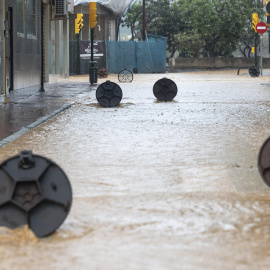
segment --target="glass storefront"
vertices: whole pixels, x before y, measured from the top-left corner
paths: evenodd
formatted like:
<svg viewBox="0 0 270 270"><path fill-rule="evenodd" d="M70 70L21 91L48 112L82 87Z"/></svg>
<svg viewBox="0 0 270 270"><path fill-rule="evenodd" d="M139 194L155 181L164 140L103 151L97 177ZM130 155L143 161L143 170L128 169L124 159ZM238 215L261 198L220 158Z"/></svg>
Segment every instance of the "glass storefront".
<svg viewBox="0 0 270 270"><path fill-rule="evenodd" d="M37 34L36 23L36 12L37 14L36 7L36 0L28 0L27 3L27 37L30 38L36 38Z"/></svg>
<svg viewBox="0 0 270 270"><path fill-rule="evenodd" d="M33 91L37 91L40 89L41 81L41 66L42 68L41 60L41 37L42 33L41 24L41 7L42 1L34 0L6 0L6 4L13 13L14 14L12 24L13 37L12 44L10 44L10 48L12 49L13 59L10 75L12 76L13 88L9 91L14 91L13 93L15 98L20 91L25 91L24 93Z"/></svg>
<svg viewBox="0 0 270 270"><path fill-rule="evenodd" d="M52 74L56 74L56 70L55 55L56 36L55 35L55 21L51 21L50 37L49 48L49 73Z"/></svg>
<svg viewBox="0 0 270 270"><path fill-rule="evenodd" d="M17 0L16 5L17 16L16 20L17 24L16 22L17 35L20 36L24 37L24 23L23 19L24 15L23 16L24 10L24 4L23 0Z"/></svg>
<svg viewBox="0 0 270 270"><path fill-rule="evenodd" d="M4 94L4 73L3 58L4 60L3 51L3 44L4 40L3 33L4 35L3 26L3 0L0 0L0 31L1 29L0 34L0 94Z"/></svg>

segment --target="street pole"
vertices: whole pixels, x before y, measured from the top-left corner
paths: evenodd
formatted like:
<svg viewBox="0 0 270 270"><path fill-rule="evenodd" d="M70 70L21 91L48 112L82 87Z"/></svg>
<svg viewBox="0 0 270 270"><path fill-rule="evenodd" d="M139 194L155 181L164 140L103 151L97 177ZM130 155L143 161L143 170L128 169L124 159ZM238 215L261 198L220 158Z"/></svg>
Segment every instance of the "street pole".
<svg viewBox="0 0 270 270"><path fill-rule="evenodd" d="M270 32L268 32L268 37L269 45L268 43L269 52L268 52L270 55Z"/></svg>
<svg viewBox="0 0 270 270"><path fill-rule="evenodd" d="M94 30L97 24L97 9L96 2L89 2L89 25L91 33L91 60L89 63L89 80L91 84L96 83L97 83L98 74L98 70L97 61L94 61L94 38L95 38L94 34Z"/></svg>
<svg viewBox="0 0 270 270"><path fill-rule="evenodd" d="M40 92L45 92L44 85L44 75L45 71L44 64L44 5L45 4L41 3L41 27L42 31L41 36L41 87Z"/></svg>
<svg viewBox="0 0 270 270"><path fill-rule="evenodd" d="M145 41L146 37L146 11L145 4L145 0L143 0L143 41Z"/></svg>
<svg viewBox="0 0 270 270"><path fill-rule="evenodd" d="M94 45L94 28L91 28L91 61L94 61L94 47L93 49Z"/></svg>
<svg viewBox="0 0 270 270"><path fill-rule="evenodd" d="M78 39L78 49L77 64L77 75L80 75L80 31L77 35Z"/></svg>
<svg viewBox="0 0 270 270"><path fill-rule="evenodd" d="M255 54L255 67L257 67L257 43L256 45L257 41L257 34L258 33L254 32L254 40Z"/></svg>
<svg viewBox="0 0 270 270"><path fill-rule="evenodd" d="M260 40L260 47L261 59L260 60L261 64L260 62L261 70L261 77L262 75L262 61L263 55L262 42L262 35L261 33Z"/></svg>

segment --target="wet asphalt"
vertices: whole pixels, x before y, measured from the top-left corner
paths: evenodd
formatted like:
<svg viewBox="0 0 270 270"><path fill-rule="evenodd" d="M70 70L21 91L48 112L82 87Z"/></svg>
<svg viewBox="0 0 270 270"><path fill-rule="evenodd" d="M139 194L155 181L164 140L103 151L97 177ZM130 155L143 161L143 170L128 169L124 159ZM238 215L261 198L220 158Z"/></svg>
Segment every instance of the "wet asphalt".
<svg viewBox="0 0 270 270"><path fill-rule="evenodd" d="M55 161L67 173L73 188L73 202L71 212L60 228L49 237L37 240L24 231L10 231L0 227L0 269L84 269L137 270L198 269L246 270L269 269L270 257L270 191L258 172L257 163L258 153L262 144L270 135L270 75L252 78L243 70L237 76L237 70L203 71L172 74L153 74L135 75L133 83L119 83L123 91L123 98L118 107L104 108L98 104L95 95L96 85L90 87L87 76L71 77L68 82L54 86L44 94L32 96L19 103L0 106L9 110L15 105L16 114L8 118L7 131L2 140L22 130L23 134L11 140L0 148L0 162L24 149L30 149ZM164 76L176 81L178 89L177 95L172 102L158 102L153 94L153 84ZM108 79L117 83L117 75L110 75Z"/></svg>
<svg viewBox="0 0 270 270"><path fill-rule="evenodd" d="M70 107L76 99L81 97L86 94L92 89L90 84L86 82L85 83L79 82L73 83L68 81L55 84L45 84L45 92L38 92L31 95L20 95L16 101L8 103L0 103L0 121L1 125L0 132L0 141L1 141L18 132L18 136L24 134L24 132L42 123L58 113ZM9 140L7 140L0 144L2 146Z"/></svg>

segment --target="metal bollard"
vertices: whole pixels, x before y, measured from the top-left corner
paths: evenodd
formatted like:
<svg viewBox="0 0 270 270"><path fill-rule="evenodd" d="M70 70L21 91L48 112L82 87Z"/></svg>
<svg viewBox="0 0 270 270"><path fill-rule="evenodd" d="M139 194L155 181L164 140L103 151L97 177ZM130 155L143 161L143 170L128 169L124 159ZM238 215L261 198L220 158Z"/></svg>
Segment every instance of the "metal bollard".
<svg viewBox="0 0 270 270"><path fill-rule="evenodd" d="M108 80L100 85L99 86L96 91L96 98L100 105L104 107L114 107L118 105L122 99L122 95L123 95L122 91L119 85L115 83Z"/></svg>
<svg viewBox="0 0 270 270"><path fill-rule="evenodd" d="M70 183L64 171L54 162L44 157L37 155L33 155L31 151L22 151L20 155L12 157L0 164L0 226L4 226L13 229L23 226L28 224L29 228L34 232L37 237L44 237L53 233L64 221L70 210L72 202L72 191Z"/></svg>
<svg viewBox="0 0 270 270"><path fill-rule="evenodd" d="M164 78L159 80L154 84L153 89L153 93L156 98L160 101L165 101L165 102L173 100L173 99L177 94L177 87L175 83L171 80L167 78Z"/></svg>

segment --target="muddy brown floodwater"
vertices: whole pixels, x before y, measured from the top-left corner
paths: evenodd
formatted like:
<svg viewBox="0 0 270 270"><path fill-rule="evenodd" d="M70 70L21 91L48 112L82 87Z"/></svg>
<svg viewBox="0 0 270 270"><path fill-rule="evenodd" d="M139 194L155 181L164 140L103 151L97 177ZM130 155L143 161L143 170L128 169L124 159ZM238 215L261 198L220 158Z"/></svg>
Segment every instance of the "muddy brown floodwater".
<svg viewBox="0 0 270 270"><path fill-rule="evenodd" d="M27 149L54 160L68 174L73 190L73 203L71 211L64 223L52 236L38 240L27 227L13 231L0 227L0 269L76 269L121 270L225 269L231 270L270 269L270 191L261 178L257 168L257 155L262 144L270 134L269 118L270 114L270 77L251 78L246 74L237 75L236 71L211 72L194 72L174 74L136 75L132 83L122 84L123 98L119 106L114 108L102 108L95 99L95 91L91 91L86 97L77 99L72 107L0 149L0 161ZM154 83L164 76L173 79L178 87L178 94L172 102L158 102L151 91ZM71 82L88 81L88 77L70 77ZM116 76L111 74L110 79L117 83Z"/></svg>

